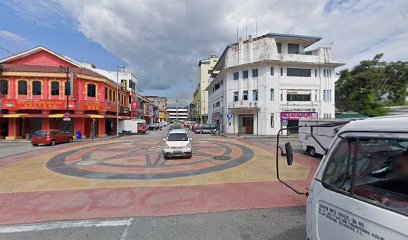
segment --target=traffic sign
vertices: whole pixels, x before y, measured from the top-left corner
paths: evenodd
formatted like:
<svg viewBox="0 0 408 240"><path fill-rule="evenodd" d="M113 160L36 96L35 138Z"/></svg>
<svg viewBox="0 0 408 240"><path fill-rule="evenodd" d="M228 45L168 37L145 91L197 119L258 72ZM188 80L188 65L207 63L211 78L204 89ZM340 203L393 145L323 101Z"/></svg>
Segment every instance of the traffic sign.
<svg viewBox="0 0 408 240"><path fill-rule="evenodd" d="M228 114L226 115L227 119L232 119L233 115L232 114Z"/></svg>

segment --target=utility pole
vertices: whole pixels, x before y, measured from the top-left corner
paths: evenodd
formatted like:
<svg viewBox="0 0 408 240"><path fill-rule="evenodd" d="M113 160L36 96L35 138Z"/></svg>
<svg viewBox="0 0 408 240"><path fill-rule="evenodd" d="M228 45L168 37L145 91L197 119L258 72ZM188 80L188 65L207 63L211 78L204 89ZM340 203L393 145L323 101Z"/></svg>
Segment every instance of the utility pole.
<svg viewBox="0 0 408 240"><path fill-rule="evenodd" d="M117 115L116 122L116 134L118 138L119 136L119 69L124 69L126 68L122 65L123 66L117 66L117 72L116 87L117 91L116 96L116 104L117 112L116 110Z"/></svg>
<svg viewBox="0 0 408 240"><path fill-rule="evenodd" d="M67 118L69 118L69 94L70 95L72 90L71 87L69 89L69 93L66 88L66 87L71 85L69 83L69 67L64 67L60 65L59 70L59 72L63 72L66 73L65 93L66 97L66 113L68 116ZM69 121L66 121L66 130L68 133L69 129Z"/></svg>

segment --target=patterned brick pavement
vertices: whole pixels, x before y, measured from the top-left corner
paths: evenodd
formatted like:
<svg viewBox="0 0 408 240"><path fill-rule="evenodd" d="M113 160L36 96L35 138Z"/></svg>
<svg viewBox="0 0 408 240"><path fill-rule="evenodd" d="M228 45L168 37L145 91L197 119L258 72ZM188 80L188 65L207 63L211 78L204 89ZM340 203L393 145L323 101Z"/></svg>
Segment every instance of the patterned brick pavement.
<svg viewBox="0 0 408 240"><path fill-rule="evenodd" d="M95 142L70 144L0 159L0 203L0 224L7 224L56 220L100 218L105 217L158 216L200 213L242 209L296 206L305 204L305 197L296 195L276 181L274 151L269 145L245 139L201 138L193 141L193 157L189 159L175 159L165 160L161 154L162 140L139 136L134 138L117 139ZM296 162L290 169L283 164L280 171L283 177L299 187L306 188L318 164L318 160L296 153Z"/></svg>

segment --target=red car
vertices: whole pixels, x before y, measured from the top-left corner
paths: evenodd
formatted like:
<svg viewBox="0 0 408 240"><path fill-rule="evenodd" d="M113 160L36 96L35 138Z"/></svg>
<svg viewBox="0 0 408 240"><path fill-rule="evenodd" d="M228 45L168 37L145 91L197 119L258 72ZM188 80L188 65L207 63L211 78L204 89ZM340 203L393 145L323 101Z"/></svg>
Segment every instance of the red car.
<svg viewBox="0 0 408 240"><path fill-rule="evenodd" d="M33 146L37 146L40 144L50 145L53 146L58 143L67 143L67 142L71 143L73 140L73 136L67 132L66 131L62 131L58 129L50 129L48 130L39 130L34 133L31 142Z"/></svg>

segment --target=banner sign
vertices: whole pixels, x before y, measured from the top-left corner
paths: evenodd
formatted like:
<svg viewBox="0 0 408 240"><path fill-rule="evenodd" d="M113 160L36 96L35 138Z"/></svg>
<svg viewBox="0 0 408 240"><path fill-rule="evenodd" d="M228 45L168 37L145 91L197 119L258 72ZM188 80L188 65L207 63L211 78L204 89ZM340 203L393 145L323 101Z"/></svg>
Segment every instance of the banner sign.
<svg viewBox="0 0 408 240"><path fill-rule="evenodd" d="M66 109L66 101L60 100L23 100L25 101L19 100L15 100L15 105L11 108L24 109ZM4 99L3 102L6 102ZM2 104L5 105L4 103Z"/></svg>
<svg viewBox="0 0 408 240"><path fill-rule="evenodd" d="M283 120L298 120L302 119L317 118L318 116L319 115L315 112L281 112L280 115L281 122Z"/></svg>
<svg viewBox="0 0 408 240"><path fill-rule="evenodd" d="M103 112L104 108L104 104L100 102L81 101L80 104L80 109L83 110L102 110Z"/></svg>

